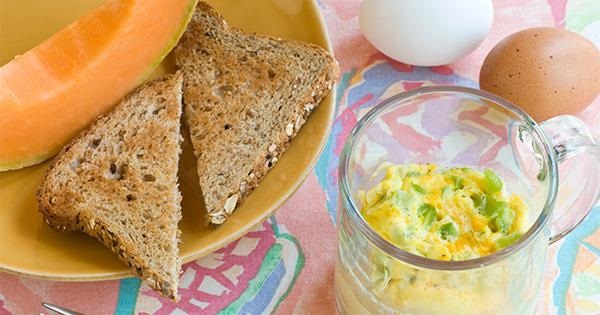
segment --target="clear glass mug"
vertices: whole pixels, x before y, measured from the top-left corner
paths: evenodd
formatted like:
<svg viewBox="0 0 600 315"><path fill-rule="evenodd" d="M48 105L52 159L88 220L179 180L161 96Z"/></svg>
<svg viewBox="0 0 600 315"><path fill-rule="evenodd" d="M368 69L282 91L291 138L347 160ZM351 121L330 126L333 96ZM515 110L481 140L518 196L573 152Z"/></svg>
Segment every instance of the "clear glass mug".
<svg viewBox="0 0 600 315"><path fill-rule="evenodd" d="M568 233L583 220L600 197L600 147L583 123L573 116L558 116L539 125L520 109L500 97L472 88L436 86L423 88L399 94L384 101L364 116L350 134L340 159L339 175L340 203L338 218L338 251L335 274L335 288L338 311L343 314L531 314L535 311L543 275L543 268L548 246ZM381 180L383 174L377 175L376 169L382 162L401 163L434 163L441 167L456 166L469 166L481 169L489 167L502 177L508 190L521 196L530 207L530 228L521 239L505 249L481 258L463 261L438 261L414 255L396 247L378 235L361 216L357 196L360 191L367 191Z"/></svg>

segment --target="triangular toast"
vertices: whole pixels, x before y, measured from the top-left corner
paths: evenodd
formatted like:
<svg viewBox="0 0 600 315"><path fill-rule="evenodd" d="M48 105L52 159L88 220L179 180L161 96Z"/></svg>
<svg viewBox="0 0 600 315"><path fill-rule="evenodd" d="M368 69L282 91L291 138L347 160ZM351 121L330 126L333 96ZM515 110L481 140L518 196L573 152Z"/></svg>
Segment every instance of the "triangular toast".
<svg viewBox="0 0 600 315"><path fill-rule="evenodd" d="M181 218L181 197L178 189L177 176L181 140L180 129L182 77L178 74L164 77L141 86L125 98L110 112L100 117L61 151L46 173L37 194L39 209L47 223L57 230L66 231L80 230L98 239L116 253L140 277L165 296L172 299L176 298L181 263L178 253L179 234L178 223Z"/></svg>
<svg viewBox="0 0 600 315"><path fill-rule="evenodd" d="M184 77L183 97L186 122L190 130L191 139L196 157L200 184L208 212L209 221L214 225L222 224L246 196L255 188L263 177L277 162L310 114L330 90L339 72L337 64L330 54L318 46L302 42L250 34L228 26L221 16L206 3L199 2L187 29L175 50L176 62Z"/></svg>

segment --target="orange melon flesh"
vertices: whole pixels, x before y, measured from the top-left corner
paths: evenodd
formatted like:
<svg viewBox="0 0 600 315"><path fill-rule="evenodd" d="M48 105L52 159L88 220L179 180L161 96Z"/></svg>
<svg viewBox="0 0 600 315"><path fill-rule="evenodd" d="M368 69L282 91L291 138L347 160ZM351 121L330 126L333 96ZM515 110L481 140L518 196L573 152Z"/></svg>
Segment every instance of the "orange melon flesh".
<svg viewBox="0 0 600 315"><path fill-rule="evenodd" d="M96 118L107 111L148 76L175 45L190 19L196 4L196 0L108 0L99 7L60 31L36 47L8 63L0 68L0 171L20 168L39 163L53 156L69 141Z"/></svg>

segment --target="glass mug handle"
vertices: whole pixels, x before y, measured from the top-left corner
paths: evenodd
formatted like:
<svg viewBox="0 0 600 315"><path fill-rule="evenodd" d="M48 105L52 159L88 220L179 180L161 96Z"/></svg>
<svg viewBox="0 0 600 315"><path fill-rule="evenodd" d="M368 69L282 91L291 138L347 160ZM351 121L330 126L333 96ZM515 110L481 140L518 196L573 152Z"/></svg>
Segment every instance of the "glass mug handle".
<svg viewBox="0 0 600 315"><path fill-rule="evenodd" d="M587 216L592 208L597 204L600 197L600 144L591 134L589 129L581 120L576 117L568 115L563 115L552 118L542 123L541 125L550 143L554 150L558 163L561 164L577 156L584 155L590 156L595 164L594 169L586 169L586 172L590 173L590 181L583 183L577 196L571 196L575 200L561 216L553 222L553 225L557 225L561 227L550 238L550 243L553 243L565 236L580 224ZM561 188L559 178L559 186L558 195L565 193L564 188Z"/></svg>

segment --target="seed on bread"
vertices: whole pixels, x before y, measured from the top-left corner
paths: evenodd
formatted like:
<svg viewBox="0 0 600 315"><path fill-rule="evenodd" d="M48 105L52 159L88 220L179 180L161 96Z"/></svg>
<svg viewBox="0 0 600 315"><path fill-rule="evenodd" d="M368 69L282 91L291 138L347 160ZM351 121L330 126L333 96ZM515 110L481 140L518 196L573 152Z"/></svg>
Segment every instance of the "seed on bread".
<svg viewBox="0 0 600 315"><path fill-rule="evenodd" d="M234 194L227 199L224 205L224 209L227 215L230 215L233 211L237 203L238 199L238 195L236 194Z"/></svg>
<svg viewBox="0 0 600 315"><path fill-rule="evenodd" d="M294 125L290 123L288 124L287 124L285 128L285 132L288 137L291 137L293 133L294 129Z"/></svg>
<svg viewBox="0 0 600 315"><path fill-rule="evenodd" d="M223 224L226 221L227 217L223 210L219 210L221 211L213 211L208 213L208 216L211 223L217 225Z"/></svg>
<svg viewBox="0 0 600 315"><path fill-rule="evenodd" d="M296 121L294 125L295 130L298 131L299 131L304 122L304 119L303 121L302 116L298 116L296 119Z"/></svg>

